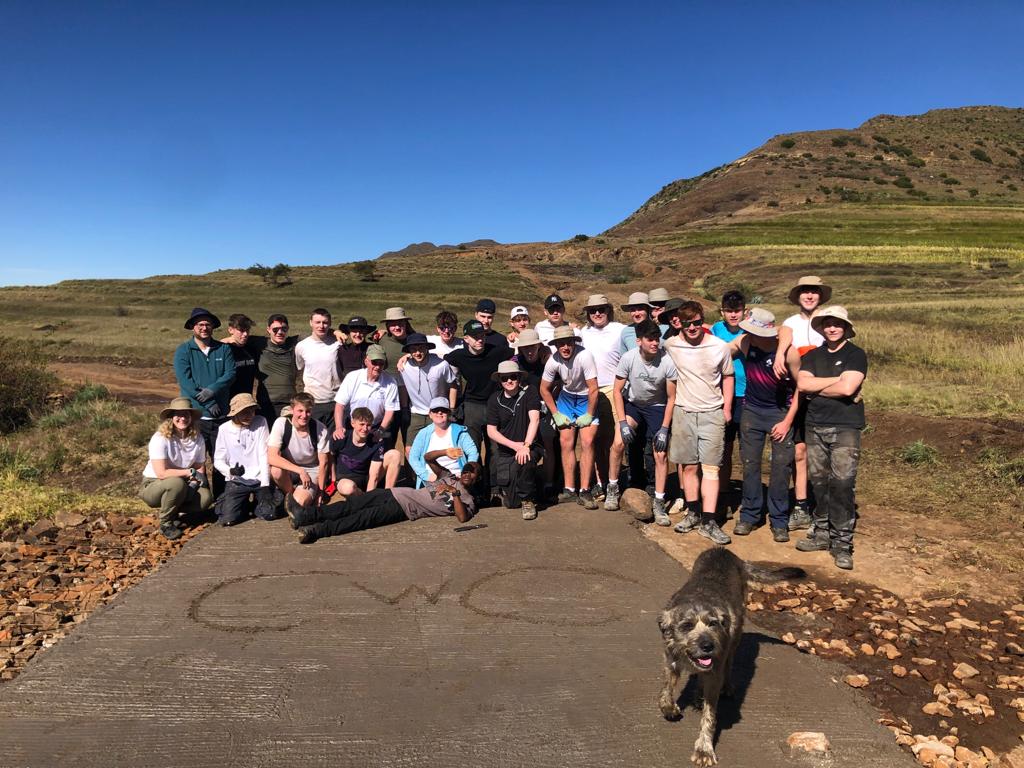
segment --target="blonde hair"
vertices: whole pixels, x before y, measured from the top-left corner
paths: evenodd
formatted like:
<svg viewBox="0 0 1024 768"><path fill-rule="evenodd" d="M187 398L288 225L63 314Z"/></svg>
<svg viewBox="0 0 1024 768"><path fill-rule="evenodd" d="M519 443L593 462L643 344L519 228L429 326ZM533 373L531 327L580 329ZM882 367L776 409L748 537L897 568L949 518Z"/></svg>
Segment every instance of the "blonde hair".
<svg viewBox="0 0 1024 768"><path fill-rule="evenodd" d="M174 438L174 434L173 417L162 420L157 430L160 435L169 440ZM194 417L185 431L184 437L189 438L195 438L200 434Z"/></svg>

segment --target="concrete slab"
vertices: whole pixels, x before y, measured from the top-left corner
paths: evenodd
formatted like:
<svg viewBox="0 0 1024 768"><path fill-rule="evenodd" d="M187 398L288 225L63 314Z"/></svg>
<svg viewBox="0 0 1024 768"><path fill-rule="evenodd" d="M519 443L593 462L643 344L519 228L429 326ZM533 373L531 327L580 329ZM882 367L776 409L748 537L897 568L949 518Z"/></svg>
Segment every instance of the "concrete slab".
<svg viewBox="0 0 1024 768"><path fill-rule="evenodd" d="M191 541L173 561L96 614L0 690L3 743L0 765L8 766L454 766L676 766L688 763L699 717L691 707L679 723L664 722L655 703L661 676L661 650L655 615L686 575L681 567L633 529L625 515L561 506L527 524L513 511L487 510L474 521L488 527L457 533L454 519L418 521L300 546L286 521L212 529ZM833 743L833 766L911 766L863 698L840 682L843 669L803 655L752 628L745 638L737 674L738 698L724 704L717 750L721 765L791 766L784 739L795 730L823 730Z"/></svg>

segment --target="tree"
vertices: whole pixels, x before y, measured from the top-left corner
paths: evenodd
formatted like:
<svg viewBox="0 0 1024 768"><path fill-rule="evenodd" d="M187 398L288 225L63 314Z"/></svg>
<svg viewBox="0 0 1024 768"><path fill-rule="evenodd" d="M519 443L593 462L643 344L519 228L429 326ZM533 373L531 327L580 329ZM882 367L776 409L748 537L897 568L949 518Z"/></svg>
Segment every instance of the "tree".
<svg viewBox="0 0 1024 768"><path fill-rule="evenodd" d="M376 264L373 260L369 261L356 262L353 266L354 271L358 275L360 280L364 282L375 282L379 281L379 277L375 271Z"/></svg>
<svg viewBox="0 0 1024 768"><path fill-rule="evenodd" d="M291 277L292 267L284 263L279 263L271 267L257 263L246 270L249 274L257 275L262 278L265 283L270 286L276 288L290 285L294 282Z"/></svg>

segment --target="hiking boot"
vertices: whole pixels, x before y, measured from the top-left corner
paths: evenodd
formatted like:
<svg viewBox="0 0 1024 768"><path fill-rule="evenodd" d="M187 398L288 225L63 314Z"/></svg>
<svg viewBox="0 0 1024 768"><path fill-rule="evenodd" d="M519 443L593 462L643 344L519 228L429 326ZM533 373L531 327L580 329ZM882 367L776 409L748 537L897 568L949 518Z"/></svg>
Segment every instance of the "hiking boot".
<svg viewBox="0 0 1024 768"><path fill-rule="evenodd" d="M798 541L795 547L798 551L806 552L817 551L824 551L830 548L828 537L815 535Z"/></svg>
<svg viewBox="0 0 1024 768"><path fill-rule="evenodd" d="M591 489L593 497L595 501L601 501L606 498L606 494L604 486L600 483L598 483Z"/></svg>
<svg viewBox="0 0 1024 768"><path fill-rule="evenodd" d="M743 520L741 520L735 524L733 530L733 535L742 536L749 535L754 529L756 525Z"/></svg>
<svg viewBox="0 0 1024 768"><path fill-rule="evenodd" d="M693 511L689 511L680 522L675 525L674 530L678 533L686 533L691 531L698 527L701 523L701 517L699 513Z"/></svg>
<svg viewBox="0 0 1024 768"><path fill-rule="evenodd" d="M783 527L773 527L771 529L774 542L779 543L787 543L790 539L788 528Z"/></svg>
<svg viewBox="0 0 1024 768"><path fill-rule="evenodd" d="M301 530L298 540L299 544L311 544L317 541L318 537L315 531L311 528L308 527Z"/></svg>
<svg viewBox="0 0 1024 768"><path fill-rule="evenodd" d="M790 517L788 524L788 530L791 531L806 529L810 527L813 521L809 512L804 505L797 504L792 511Z"/></svg>
<svg viewBox="0 0 1024 768"><path fill-rule="evenodd" d="M179 539L182 537L183 533L182 529L174 523L163 523L160 527L160 532L167 540L174 541Z"/></svg>
<svg viewBox="0 0 1024 768"><path fill-rule="evenodd" d="M666 500L654 498L652 504L652 506L655 522L658 526L671 526L671 521L666 509Z"/></svg>
<svg viewBox="0 0 1024 768"><path fill-rule="evenodd" d="M606 494L605 500L603 505L605 510L613 511L619 509L619 505L620 493L618 483L609 483Z"/></svg>
<svg viewBox="0 0 1024 768"><path fill-rule="evenodd" d="M844 550L837 550L832 552L834 563L838 568L845 570L853 570L853 563L852 552Z"/></svg>
<svg viewBox="0 0 1024 768"><path fill-rule="evenodd" d="M597 509L598 505L592 493L588 488L580 491L579 495L576 502L586 509L591 510Z"/></svg>
<svg viewBox="0 0 1024 768"><path fill-rule="evenodd" d="M534 502L526 500L522 501L522 518L525 520L534 520L537 516L537 510Z"/></svg>
<svg viewBox="0 0 1024 768"><path fill-rule="evenodd" d="M723 531L717 522L713 521L708 521L701 524L698 529L699 534L719 545L726 545L731 543L731 537Z"/></svg>
<svg viewBox="0 0 1024 768"><path fill-rule="evenodd" d="M685 499L681 498L677 498L673 503L667 512L670 514L682 513L686 511Z"/></svg>
<svg viewBox="0 0 1024 768"><path fill-rule="evenodd" d="M558 494L557 499L557 503L564 503L571 502L577 500L577 495L575 491L572 491L567 488L565 488Z"/></svg>
<svg viewBox="0 0 1024 768"><path fill-rule="evenodd" d="M294 512L290 514L292 529L298 529L316 522L314 508L310 507L304 507L296 503Z"/></svg>

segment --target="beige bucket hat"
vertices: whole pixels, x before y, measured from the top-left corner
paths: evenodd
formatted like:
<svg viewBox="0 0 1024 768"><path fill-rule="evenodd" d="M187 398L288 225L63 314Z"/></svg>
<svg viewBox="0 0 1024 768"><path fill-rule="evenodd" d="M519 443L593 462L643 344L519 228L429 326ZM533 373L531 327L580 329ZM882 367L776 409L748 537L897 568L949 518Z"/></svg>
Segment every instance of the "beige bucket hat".
<svg viewBox="0 0 1024 768"><path fill-rule="evenodd" d="M824 304L830 300L832 293L832 287L824 283L820 277L812 275L800 277L796 284L790 291L788 295L788 299L791 304L798 305L800 289L804 287L811 287L819 289L820 293L820 304Z"/></svg>
<svg viewBox="0 0 1024 768"><path fill-rule="evenodd" d="M612 306L612 304L606 295L602 294L591 294L584 305L584 310L588 308L602 306Z"/></svg>
<svg viewBox="0 0 1024 768"><path fill-rule="evenodd" d="M386 309L385 316L381 322L384 323L391 321L408 320L406 321L412 320L406 313L403 307L391 307Z"/></svg>
<svg viewBox="0 0 1024 768"><path fill-rule="evenodd" d="M516 374L522 377L524 373L520 368L517 362L513 360L507 360L501 362L495 372L491 374L492 381L499 382L502 375Z"/></svg>
<svg viewBox="0 0 1024 768"><path fill-rule="evenodd" d="M232 418L248 408L256 408L258 405L254 397L248 393L240 393L232 397L229 404L229 411L226 417Z"/></svg>
<svg viewBox="0 0 1024 768"><path fill-rule="evenodd" d="M190 399L185 397L176 397L169 402L168 406L161 410L159 419L164 420L172 417L176 412L189 411L194 419L198 419L202 416L202 412L193 406Z"/></svg>
<svg viewBox="0 0 1024 768"><path fill-rule="evenodd" d="M763 308L755 307L748 311L745 318L738 323L739 327L746 332L760 337L771 338L777 337L778 333L778 329L775 323L775 317L773 313Z"/></svg>
<svg viewBox="0 0 1024 768"><path fill-rule="evenodd" d="M849 318L846 308L838 305L834 305L820 310L810 321L812 329L821 334L821 328L823 323L826 318L832 318L840 320L847 326L848 330L845 338L852 338L857 335L855 329Z"/></svg>
<svg viewBox="0 0 1024 768"><path fill-rule="evenodd" d="M581 337L577 335L575 331L571 326L564 325L555 328L552 340L549 343L549 345L555 345L560 341L571 339L578 343L582 341Z"/></svg>
<svg viewBox="0 0 1024 768"><path fill-rule="evenodd" d="M626 302L619 307L624 311L631 311L630 307L640 306L646 308L651 308L655 307L650 302L648 294L644 292L632 292L629 296Z"/></svg>
<svg viewBox="0 0 1024 768"><path fill-rule="evenodd" d="M524 347L541 344L542 342L536 330L531 328L527 328L520 332L512 346L513 348L518 349Z"/></svg>
<svg viewBox="0 0 1024 768"><path fill-rule="evenodd" d="M657 287L651 290L648 294L648 301L653 302L665 302L670 299L670 295L666 288Z"/></svg>

